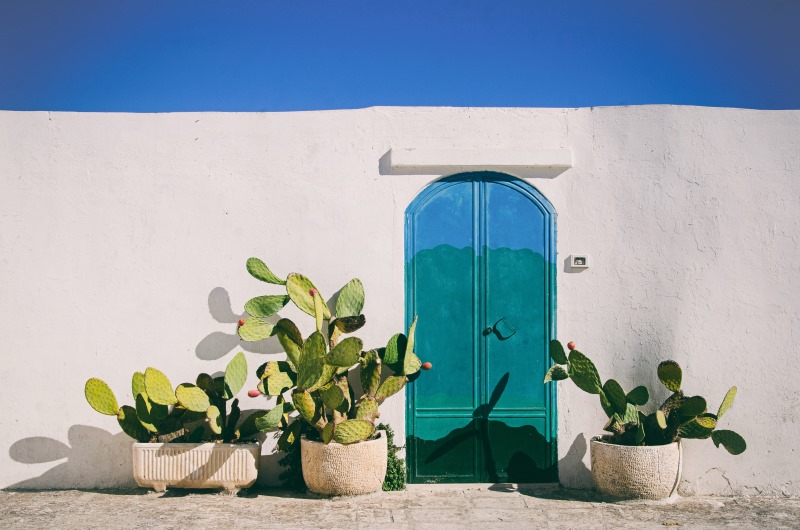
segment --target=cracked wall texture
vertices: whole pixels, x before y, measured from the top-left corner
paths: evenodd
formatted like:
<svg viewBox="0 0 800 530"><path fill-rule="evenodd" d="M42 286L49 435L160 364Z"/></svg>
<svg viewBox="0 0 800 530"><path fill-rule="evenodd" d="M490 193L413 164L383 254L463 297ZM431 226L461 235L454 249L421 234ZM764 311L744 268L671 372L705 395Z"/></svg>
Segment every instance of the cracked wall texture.
<svg viewBox="0 0 800 530"><path fill-rule="evenodd" d="M800 493L800 433L797 343L800 339L800 112L645 106L576 109L386 108L326 112L137 114L0 112L0 329L4 338L0 398L7 410L0 418L0 487L107 487L132 485L129 443L112 418L97 415L83 400L83 381L92 376L107 379L122 401L130 401L130 373L148 366L160 367L177 384L202 371L221 370L239 348L234 328L246 300L267 290L245 272L244 261L252 255L262 257L277 273L303 272L329 297L354 275L366 284L368 325L360 335L369 346L379 346L403 326L403 214L415 195L440 175L382 174L378 162L390 148L473 149L571 148L575 167L551 179L534 172L515 172L542 191L558 211L558 337L575 341L596 363L603 378L614 377L626 388L647 383L659 400L667 396L654 375L658 361L670 358L682 363L687 393L704 395L715 409L731 384L740 387L736 405L722 423L747 438L748 452L735 458L706 440L685 442L684 493ZM599 432L605 420L596 400L567 382L559 387L559 448L561 481L572 488L590 486L586 438ZM254 368L280 349L274 341L244 346L255 386ZM399 394L382 406L383 415L403 437L404 395ZM269 436L262 457L261 483L276 484L277 465ZM566 273L563 261L573 252L592 255L592 267L580 273ZM314 325L289 310L284 315L304 322L306 333ZM262 407L262 402L244 401L245 408Z"/></svg>

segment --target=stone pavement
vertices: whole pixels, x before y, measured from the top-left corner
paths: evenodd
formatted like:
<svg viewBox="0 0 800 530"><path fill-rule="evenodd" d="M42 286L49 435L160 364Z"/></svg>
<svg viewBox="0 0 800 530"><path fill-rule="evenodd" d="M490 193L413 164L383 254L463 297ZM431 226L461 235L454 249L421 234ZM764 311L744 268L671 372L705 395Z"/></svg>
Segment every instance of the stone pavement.
<svg viewBox="0 0 800 530"><path fill-rule="evenodd" d="M294 495L280 490L251 490L236 496L207 492L170 490L163 494L149 493L143 490L121 491L0 491L0 528L132 528L182 529L187 528L258 528L303 529L412 528L417 529L574 528L758 528L763 529L800 528L800 499L777 497L688 497L670 501L610 501L590 492L567 490L551 487L531 487L507 485L467 486L463 485L433 486L415 485L403 492L381 493L360 497L327 499L308 495Z"/></svg>

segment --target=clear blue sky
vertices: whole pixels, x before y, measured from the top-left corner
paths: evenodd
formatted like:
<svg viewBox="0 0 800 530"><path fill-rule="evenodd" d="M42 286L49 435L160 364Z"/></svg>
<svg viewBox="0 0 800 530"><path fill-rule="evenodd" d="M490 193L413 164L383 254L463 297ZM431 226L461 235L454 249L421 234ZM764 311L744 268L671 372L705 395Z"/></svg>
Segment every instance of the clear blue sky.
<svg viewBox="0 0 800 530"><path fill-rule="evenodd" d="M520 106L568 107L662 103L775 109L800 108L800 0L712 0L558 1L514 0L273 1L173 0L0 0L0 110L149 111L271 111L367 107L377 105Z"/></svg>

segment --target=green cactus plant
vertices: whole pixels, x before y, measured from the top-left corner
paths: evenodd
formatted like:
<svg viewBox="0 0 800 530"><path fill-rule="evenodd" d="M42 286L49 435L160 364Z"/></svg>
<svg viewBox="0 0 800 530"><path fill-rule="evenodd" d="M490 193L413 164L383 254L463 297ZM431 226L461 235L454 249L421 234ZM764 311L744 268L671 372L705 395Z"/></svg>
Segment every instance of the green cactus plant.
<svg viewBox="0 0 800 530"><path fill-rule="evenodd" d="M550 356L554 363L545 376L544 383L570 379L581 389L591 394L599 395L601 406L609 418L604 428L608 434L603 439L609 443L624 445L665 445L684 438L701 439L711 438L717 448L721 445L733 455L741 454L746 448L746 441L734 431L717 429L719 419L732 407L737 391L733 386L726 394L716 414L708 413L706 399L700 396L685 396L682 387L683 372L679 364L671 360L661 362L657 369L658 378L671 394L659 407L647 414L639 409L649 402L650 393L645 386L638 386L626 394L620 384L612 378L601 385L598 371L590 359L569 344L571 352L567 355L560 341L552 340L549 348Z"/></svg>
<svg viewBox="0 0 800 530"><path fill-rule="evenodd" d="M343 444L357 443L371 438L376 431L375 423L380 416L379 405L386 399L403 389L411 376L419 371L422 363L414 351L414 338L417 319L413 320L407 336L400 333L391 338L385 348L365 350L363 341L356 337L340 338L362 328L366 321L362 311L365 303L364 286L358 278L349 281L340 291L332 313L314 283L301 273L290 273L284 281L273 276L262 260L253 257L247 261L247 271L258 279L270 278L270 283L284 286L289 300L303 312L313 317L316 330L304 339L296 325L288 319L282 319L271 325L248 310L258 305L254 300L277 300L281 295L254 298L244 309L251 315L238 329L240 339L247 341L259 340L276 334L287 355L286 361L267 361L256 371L260 381L257 390L265 396L290 396L298 415L295 421L282 421L278 449L291 452L291 445L298 443L302 432L315 432L314 437L326 443L333 441ZM361 396L355 395L351 380L360 383ZM313 430L300 428L298 422L302 422ZM384 375L384 365L391 372Z"/></svg>
<svg viewBox="0 0 800 530"><path fill-rule="evenodd" d="M102 414L116 416L120 426L125 433L139 442L236 442L278 428L284 412L289 412L290 404L280 403L272 411L257 411L242 422L238 401L235 397L243 387L247 376L247 364L243 353L239 352L228 364L224 376L215 378L203 373L197 377L195 384L183 383L174 388L165 374L153 367L133 374L131 385L135 406L119 406L117 399L110 387L101 379L91 378L86 382L84 392L89 405Z"/></svg>

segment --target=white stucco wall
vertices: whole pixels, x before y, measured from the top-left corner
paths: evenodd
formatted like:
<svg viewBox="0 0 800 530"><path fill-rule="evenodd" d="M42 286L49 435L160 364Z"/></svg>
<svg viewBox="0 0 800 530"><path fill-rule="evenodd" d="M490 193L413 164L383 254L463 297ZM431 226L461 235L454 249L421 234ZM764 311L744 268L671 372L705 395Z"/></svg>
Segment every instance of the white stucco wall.
<svg viewBox="0 0 800 530"><path fill-rule="evenodd" d="M111 487L132 485L128 440L114 420L91 411L83 397L83 382L92 375L108 380L122 401L129 401L130 374L147 366L160 367L176 384L202 371L220 370L243 346L252 370L279 349L272 341L257 352L238 342L234 330L245 300L268 291L243 270L247 256L261 256L279 275L294 271L309 275L328 297L353 276L361 277L367 289L365 343L376 347L403 327L403 213L416 194L440 175L402 175L380 170L379 161L390 148L473 149L571 149L574 167L560 174L521 173L552 202L558 213L558 337L575 341L596 363L603 378L616 377L626 388L644 382L662 399L666 394L655 377L655 364L670 357L684 366L684 389L704 395L715 408L730 385L739 385L738 401L723 423L745 435L750 447L737 458L705 441L686 441L683 492L800 494L800 402L798 342L800 338L800 113L661 106L583 109L374 108L350 111L262 114L100 114L0 112L0 334L3 338L0 378L0 487ZM605 420L596 400L568 383L559 386L559 473L565 486L589 485L587 436L599 432ZM383 408L383 415L402 436L404 395L395 396ZM590 253L593 267L580 273L565 273L564 260L573 253ZM262 481L275 484L275 459L266 447Z"/></svg>

